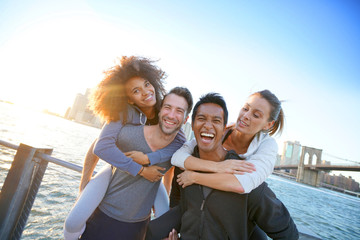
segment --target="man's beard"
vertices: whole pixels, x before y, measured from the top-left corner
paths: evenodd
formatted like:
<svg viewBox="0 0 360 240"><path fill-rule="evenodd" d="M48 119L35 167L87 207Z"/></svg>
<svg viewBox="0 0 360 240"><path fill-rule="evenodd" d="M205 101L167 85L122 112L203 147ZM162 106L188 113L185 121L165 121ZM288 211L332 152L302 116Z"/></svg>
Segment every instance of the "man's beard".
<svg viewBox="0 0 360 240"><path fill-rule="evenodd" d="M174 134L174 133L179 131L181 128L182 124L180 124L175 128L171 130L164 127L162 121L161 122L160 120L159 125L161 132L165 134L166 135L170 135Z"/></svg>

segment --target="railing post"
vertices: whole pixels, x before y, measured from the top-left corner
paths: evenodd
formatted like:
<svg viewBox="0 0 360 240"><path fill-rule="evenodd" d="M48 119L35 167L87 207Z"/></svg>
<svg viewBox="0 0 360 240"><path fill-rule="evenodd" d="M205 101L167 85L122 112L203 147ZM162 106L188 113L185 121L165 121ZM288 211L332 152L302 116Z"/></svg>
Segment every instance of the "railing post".
<svg viewBox="0 0 360 240"><path fill-rule="evenodd" d="M47 161L34 157L37 152L45 153L50 155L53 150L51 149L41 149L28 146L24 144L20 144L11 167L8 173L0 193L0 239L20 239L22 232L24 228L32 206L39 188L48 163Z"/></svg>

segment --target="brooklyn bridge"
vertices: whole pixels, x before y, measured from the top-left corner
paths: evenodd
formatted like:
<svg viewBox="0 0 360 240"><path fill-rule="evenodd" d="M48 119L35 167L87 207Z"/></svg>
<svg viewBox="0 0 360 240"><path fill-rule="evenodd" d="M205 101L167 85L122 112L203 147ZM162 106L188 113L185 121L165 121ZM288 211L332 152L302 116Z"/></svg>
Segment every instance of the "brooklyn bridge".
<svg viewBox="0 0 360 240"><path fill-rule="evenodd" d="M299 142L291 142L289 141L284 143L283 153L281 157L275 166L274 170L284 170L293 169L297 170L296 173L296 181L314 186L320 186L320 176L323 172L336 171L351 171L360 172L360 162L351 161L346 159L344 159L327 154L328 156L342 160L342 163L338 163L334 165L329 161L322 159L323 151L320 149L312 148L314 147L301 146ZM347 162L346 164L343 162Z"/></svg>

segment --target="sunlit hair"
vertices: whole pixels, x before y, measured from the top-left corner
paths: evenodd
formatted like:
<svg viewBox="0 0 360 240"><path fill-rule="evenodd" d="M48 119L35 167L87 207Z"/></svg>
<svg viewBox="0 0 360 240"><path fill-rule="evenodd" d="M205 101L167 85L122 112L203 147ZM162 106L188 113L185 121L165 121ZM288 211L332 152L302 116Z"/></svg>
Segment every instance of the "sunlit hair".
<svg viewBox="0 0 360 240"><path fill-rule="evenodd" d="M269 134L269 135L280 134L281 134L283 129L284 123L284 114L283 110L281 106L281 102L273 93L268 90L261 90L263 91L256 92L251 95L252 96L256 95L259 96L264 99L271 105L271 109L270 116L268 120L269 121L275 121L272 127L268 130Z"/></svg>
<svg viewBox="0 0 360 240"><path fill-rule="evenodd" d="M173 94L175 94L179 96L184 98L186 101L188 105L188 107L186 111L186 116L188 116L191 111L193 104L193 100L191 92L186 88L184 87L176 87L172 89L164 96L164 100L168 95Z"/></svg>
<svg viewBox="0 0 360 240"><path fill-rule="evenodd" d="M127 108L128 98L125 89L125 85L128 80L135 77L140 77L150 82L155 90L156 99L155 112L159 111L162 99L165 93L164 82L166 76L165 72L155 65L155 61L143 57L129 56L130 57L124 56L119 59L119 63L105 71L104 72L104 76L102 80L97 86L92 95L90 101L90 108L94 113L98 115L107 122L122 120L124 124L127 120Z"/></svg>
<svg viewBox="0 0 360 240"><path fill-rule="evenodd" d="M197 112L198 109L200 105L208 103L211 103L219 105L223 110L224 114L224 127L227 123L228 119L228 112L227 108L226 103L222 96L217 93L208 93L208 94L201 96L198 102L195 104L192 115L192 124L194 124Z"/></svg>

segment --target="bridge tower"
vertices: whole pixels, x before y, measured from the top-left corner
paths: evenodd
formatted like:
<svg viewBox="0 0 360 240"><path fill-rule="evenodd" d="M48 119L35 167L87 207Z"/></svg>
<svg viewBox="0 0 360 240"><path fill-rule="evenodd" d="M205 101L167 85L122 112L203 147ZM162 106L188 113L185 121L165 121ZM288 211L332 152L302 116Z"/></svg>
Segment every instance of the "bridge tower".
<svg viewBox="0 0 360 240"><path fill-rule="evenodd" d="M318 187L320 184L320 177L321 171L315 169L315 165L320 164L321 164L322 150L305 146L303 146L302 149L300 160L298 165L297 176L296 181ZM313 160L314 155L316 158L316 163L315 161L313 165ZM305 168L305 166L310 166L310 168ZM308 160L307 164L305 161Z"/></svg>
<svg viewBox="0 0 360 240"><path fill-rule="evenodd" d="M284 143L283 152L281 156L280 165L297 165L299 162L301 150L301 146L300 142L296 141L285 141Z"/></svg>

